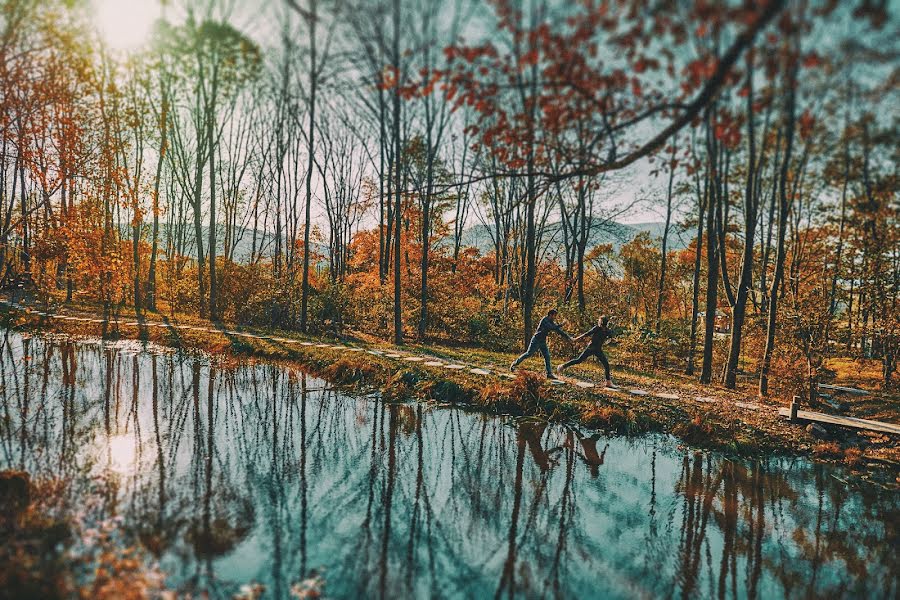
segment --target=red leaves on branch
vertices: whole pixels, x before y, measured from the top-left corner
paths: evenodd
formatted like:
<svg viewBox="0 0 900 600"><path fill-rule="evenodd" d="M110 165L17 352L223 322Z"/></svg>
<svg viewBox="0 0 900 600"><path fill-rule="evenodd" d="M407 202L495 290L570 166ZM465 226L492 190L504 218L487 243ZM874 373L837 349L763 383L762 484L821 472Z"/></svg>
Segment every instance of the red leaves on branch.
<svg viewBox="0 0 900 600"><path fill-rule="evenodd" d="M719 68L719 60L709 48L711 38L731 39L759 18L762 3L744 2L728 4L705 0L693 0L680 8L662 2L658 10L648 12L644 3L606 0L577 0L562 20L549 19L541 12L522 14L527 10L511 0L492 0L497 19L497 47L490 43L468 46L461 44L443 49L447 67L440 80L423 75L422 94L430 93L438 84L454 107L472 107L475 120L468 131L476 144L510 169L521 169L527 162L546 170L545 160L600 163L607 159L605 142L584 150L584 136L602 137L604 128L616 131L618 140L635 140L626 131L676 118L684 108L667 106L685 102L706 85ZM715 136L730 148L741 142L740 119L720 118L715 125ZM734 68L724 76L724 87L745 98L749 91L741 88L743 75ZM690 50L701 47L701 55L690 59ZM770 51L760 57L767 71L766 56L779 53ZM697 37L703 38L702 43L693 44ZM585 152L598 156L579 156Z"/></svg>
<svg viewBox="0 0 900 600"><path fill-rule="evenodd" d="M468 47L464 46L460 47L454 46L450 46L444 49L444 55L449 64L458 58L468 63L473 63L482 58L497 58L497 50L490 44L486 44L480 46Z"/></svg>
<svg viewBox="0 0 900 600"><path fill-rule="evenodd" d="M529 66L536 65L538 61L538 51L533 49L526 53L521 57L520 64L522 66Z"/></svg>
<svg viewBox="0 0 900 600"><path fill-rule="evenodd" d="M798 120L800 134L804 139L808 139L815 124L815 119L807 108L801 115Z"/></svg>
<svg viewBox="0 0 900 600"><path fill-rule="evenodd" d="M398 81L397 70L394 66L388 65L383 68L380 79L379 88L384 90L388 90L392 89L396 86Z"/></svg>
<svg viewBox="0 0 900 600"><path fill-rule="evenodd" d="M813 51L807 54L803 57L802 64L803 68L816 68L822 64L822 59L820 55Z"/></svg>
<svg viewBox="0 0 900 600"><path fill-rule="evenodd" d="M637 98L641 98L643 96L643 92L640 80L636 78L632 78L631 83L632 94Z"/></svg>
<svg viewBox="0 0 900 600"><path fill-rule="evenodd" d="M683 70L683 74L686 79L682 84L682 90L688 94L701 87L712 75L715 71L718 65L718 60L712 56L692 60Z"/></svg>
<svg viewBox="0 0 900 600"><path fill-rule="evenodd" d="M717 140L721 141L726 147L733 149L737 147L742 139L740 127L741 127L741 120L736 118L725 110L718 115L714 125L714 134Z"/></svg>

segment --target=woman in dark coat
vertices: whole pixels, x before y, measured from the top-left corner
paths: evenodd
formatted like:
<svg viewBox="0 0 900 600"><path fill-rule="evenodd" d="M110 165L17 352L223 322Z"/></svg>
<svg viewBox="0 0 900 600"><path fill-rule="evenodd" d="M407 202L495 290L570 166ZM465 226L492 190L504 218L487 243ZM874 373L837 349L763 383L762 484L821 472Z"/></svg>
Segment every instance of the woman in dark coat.
<svg viewBox="0 0 900 600"><path fill-rule="evenodd" d="M592 356L596 357L603 366L605 373L605 383L607 387L613 387L608 359L602 349L604 342L611 338L613 334L609 326L610 318L607 314L600 317L596 326L574 338L576 340L590 336L590 343L581 353L578 357L563 364L557 368L560 373L569 367L580 363L586 360Z"/></svg>

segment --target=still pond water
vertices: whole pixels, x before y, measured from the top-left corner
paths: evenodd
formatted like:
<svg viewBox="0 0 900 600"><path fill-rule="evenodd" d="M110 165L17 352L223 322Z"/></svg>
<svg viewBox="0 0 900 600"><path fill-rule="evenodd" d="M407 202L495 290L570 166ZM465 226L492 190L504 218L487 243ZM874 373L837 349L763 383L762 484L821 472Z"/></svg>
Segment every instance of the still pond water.
<svg viewBox="0 0 900 600"><path fill-rule="evenodd" d="M597 435L526 420L485 416L450 407L386 404L373 397L352 397L296 370L269 364L224 365L205 357L148 348L132 342L116 344L23 336L5 331L0 356L2 408L0 467L25 469L35 477L69 480L67 503L76 512L100 495L99 512L117 524L123 543L139 544L166 575L166 585L179 592L229 598L245 583L264 583L267 598L289 598L293 584L317 572L328 597L566 598L737 597L897 598L899 591L900 498L894 493L846 482L844 472L801 460L735 461L682 448L666 436L632 438Z"/></svg>

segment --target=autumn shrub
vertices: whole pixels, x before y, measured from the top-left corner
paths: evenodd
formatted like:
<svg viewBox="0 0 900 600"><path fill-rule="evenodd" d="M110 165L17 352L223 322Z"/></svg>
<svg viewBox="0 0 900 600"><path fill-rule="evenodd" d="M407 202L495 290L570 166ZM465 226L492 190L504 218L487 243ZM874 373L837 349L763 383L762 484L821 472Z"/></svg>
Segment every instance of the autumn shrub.
<svg viewBox="0 0 900 600"><path fill-rule="evenodd" d="M480 406L496 410L508 406L509 391L509 387L501 383L497 382L488 384L482 388L476 400Z"/></svg>
<svg viewBox="0 0 900 600"><path fill-rule="evenodd" d="M690 320L667 318L661 320L660 333L656 342L662 366L672 366L674 362L680 366L685 362L689 351L690 337Z"/></svg>
<svg viewBox="0 0 900 600"><path fill-rule="evenodd" d="M709 441L710 437L714 430L714 426L698 415L689 420L682 420L673 428L673 434L691 444L701 444Z"/></svg>
<svg viewBox="0 0 900 600"><path fill-rule="evenodd" d="M166 294L170 301L174 310L180 312L187 312L193 314L199 314L200 300L198 289L198 272L195 265L185 267L180 273L173 273L172 278L169 282L170 286Z"/></svg>
<svg viewBox="0 0 900 600"><path fill-rule="evenodd" d="M310 297L309 313L311 317L308 322L309 330L318 333L329 333L337 335L342 333L351 300L347 285L329 280L320 285L320 289L314 290Z"/></svg>
<svg viewBox="0 0 900 600"><path fill-rule="evenodd" d="M519 371L515 379L509 382L508 386L489 386L484 389L481 396L482 403L497 408L514 408L526 414L542 414L546 408L546 383L544 377L528 371Z"/></svg>
<svg viewBox="0 0 900 600"><path fill-rule="evenodd" d="M448 403L462 403L470 401L473 393L455 382L444 379L424 379L416 385L416 389L423 397L432 399L439 402Z"/></svg>
<svg viewBox="0 0 900 600"><path fill-rule="evenodd" d="M652 367L652 349L651 344L655 344L656 336L651 330L637 327L619 330L610 346L615 348L616 361L640 369Z"/></svg>
<svg viewBox="0 0 900 600"><path fill-rule="evenodd" d="M299 314L299 304L293 291L290 287L282 285L277 281L272 281L270 287L255 289L248 299L246 305L236 317L238 323L245 325L251 325L267 327L276 327L284 329L290 329L296 327L295 316Z"/></svg>
<svg viewBox="0 0 900 600"><path fill-rule="evenodd" d="M504 310L502 303L497 303L483 299L477 300L470 299L470 301L452 301L457 306L444 309L445 315L453 311L454 317L452 321L445 321L443 335L457 342L466 342L473 345L496 351L509 351L518 348L521 344L521 322L517 313L518 305L513 303Z"/></svg>
<svg viewBox="0 0 900 600"><path fill-rule="evenodd" d="M380 285L377 275L373 277L366 273L349 274L345 282L345 287L347 291L347 302L343 317L345 324L355 327L372 334L386 337L391 333L393 309L393 291L390 285Z"/></svg>
<svg viewBox="0 0 900 600"><path fill-rule="evenodd" d="M253 318L251 303L253 299L263 293L271 292L276 287L276 283L271 276L271 269L269 265L253 264L239 264L220 258L217 262L219 271L218 282L218 306L221 314L225 319L237 322Z"/></svg>
<svg viewBox="0 0 900 600"><path fill-rule="evenodd" d="M788 339L783 340L779 339L776 344L772 357L770 376L773 390L777 395L789 397L797 394L807 399L808 393L808 383L806 359L800 347L795 341Z"/></svg>

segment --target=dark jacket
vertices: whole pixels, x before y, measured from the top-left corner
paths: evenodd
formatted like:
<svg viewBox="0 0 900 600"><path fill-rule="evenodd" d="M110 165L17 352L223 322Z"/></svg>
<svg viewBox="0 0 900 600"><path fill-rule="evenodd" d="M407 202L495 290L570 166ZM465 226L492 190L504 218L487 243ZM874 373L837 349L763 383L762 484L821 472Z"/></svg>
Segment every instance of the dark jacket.
<svg viewBox="0 0 900 600"><path fill-rule="evenodd" d="M549 316L545 316L540 322L537 329L534 334L532 340L533 342L546 343L547 336L550 332L554 331L565 337L569 337L562 329L560 325L553 322Z"/></svg>
<svg viewBox="0 0 900 600"><path fill-rule="evenodd" d="M611 329L602 327L598 325L596 325L585 334L590 336L590 347L597 350L601 348L605 341L613 337L613 333Z"/></svg>

